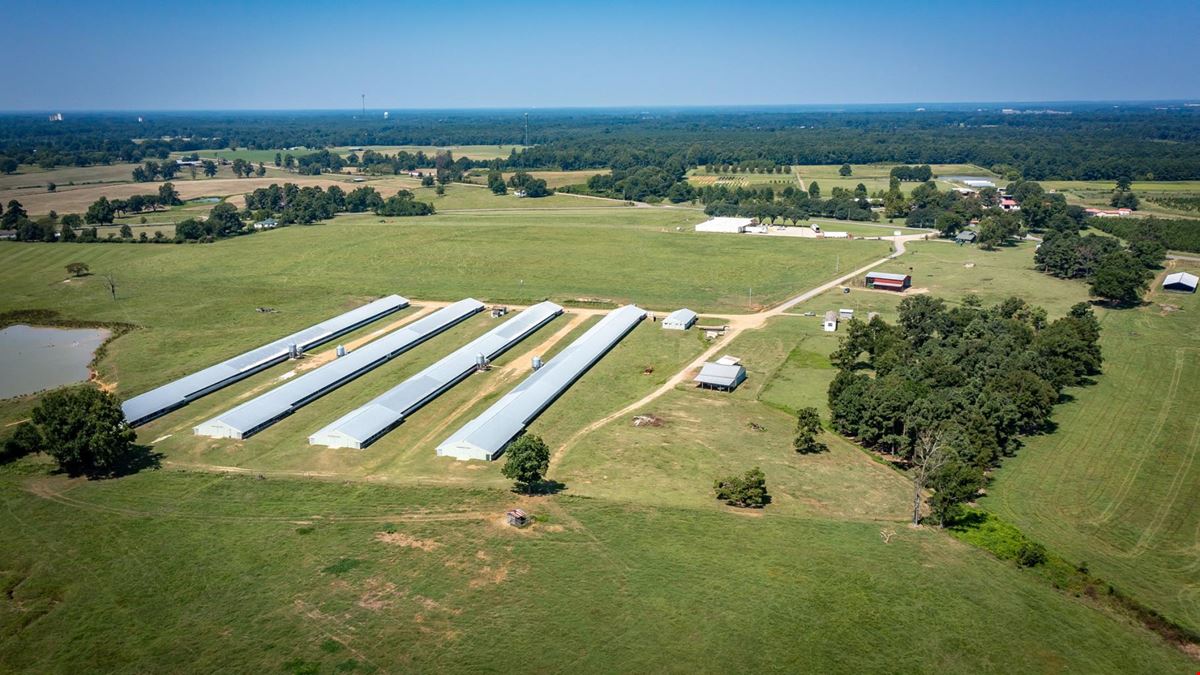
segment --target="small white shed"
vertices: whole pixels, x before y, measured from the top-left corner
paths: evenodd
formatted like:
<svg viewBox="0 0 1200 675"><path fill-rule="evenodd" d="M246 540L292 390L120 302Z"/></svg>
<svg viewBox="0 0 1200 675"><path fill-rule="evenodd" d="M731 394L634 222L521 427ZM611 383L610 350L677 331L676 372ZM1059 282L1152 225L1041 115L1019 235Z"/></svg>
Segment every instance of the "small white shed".
<svg viewBox="0 0 1200 675"><path fill-rule="evenodd" d="M835 332L838 324L838 314L831 310L825 313L823 325L823 330L826 332Z"/></svg>
<svg viewBox="0 0 1200 675"><path fill-rule="evenodd" d="M673 312L663 319L662 324L662 329L673 330L687 330L697 321L698 317L694 311L686 308L682 308Z"/></svg>

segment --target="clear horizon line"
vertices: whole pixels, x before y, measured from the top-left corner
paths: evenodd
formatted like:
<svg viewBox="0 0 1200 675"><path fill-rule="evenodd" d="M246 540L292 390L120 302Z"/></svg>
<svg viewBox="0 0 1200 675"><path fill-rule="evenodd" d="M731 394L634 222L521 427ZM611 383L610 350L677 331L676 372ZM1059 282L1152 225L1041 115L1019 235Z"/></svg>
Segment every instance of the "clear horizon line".
<svg viewBox="0 0 1200 675"><path fill-rule="evenodd" d="M1175 104L1200 106L1200 98L1148 98L1142 99L950 100L926 101L919 100L901 101L780 103L702 104L683 103L677 104L649 104L490 106L405 107L382 106L365 108L369 112L495 111L528 110L556 111L561 110L609 110L618 111L641 110L715 109L724 110L796 109L818 107L925 106L1072 105L1130 105ZM353 107L211 108L16 108L0 110L0 115L54 113L184 113L189 112L202 113L349 112L361 112L363 108Z"/></svg>

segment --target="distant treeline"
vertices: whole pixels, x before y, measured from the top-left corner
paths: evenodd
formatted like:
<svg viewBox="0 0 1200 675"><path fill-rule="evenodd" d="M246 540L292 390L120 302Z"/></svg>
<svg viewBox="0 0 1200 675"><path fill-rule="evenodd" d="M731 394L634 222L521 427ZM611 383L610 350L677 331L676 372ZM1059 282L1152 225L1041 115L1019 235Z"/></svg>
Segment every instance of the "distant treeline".
<svg viewBox="0 0 1200 675"><path fill-rule="evenodd" d="M672 173L700 166L822 164L890 162L907 164L972 163L1007 174L1014 170L1027 179L1200 179L1200 110L1127 106L1119 109L1078 108L1069 115L1007 115L992 111L856 112L697 111L659 112L595 111L542 111L530 116L530 143L536 146L497 160L461 160L473 167L512 169L633 169L653 166ZM50 167L165 158L170 152L228 148L270 149L370 145L498 145L522 143L524 135L521 112L400 112L387 119L359 119L348 113L183 113L154 115L139 124L133 114L71 114L63 122L50 122L41 116L11 114L0 116L0 169L7 159Z"/></svg>

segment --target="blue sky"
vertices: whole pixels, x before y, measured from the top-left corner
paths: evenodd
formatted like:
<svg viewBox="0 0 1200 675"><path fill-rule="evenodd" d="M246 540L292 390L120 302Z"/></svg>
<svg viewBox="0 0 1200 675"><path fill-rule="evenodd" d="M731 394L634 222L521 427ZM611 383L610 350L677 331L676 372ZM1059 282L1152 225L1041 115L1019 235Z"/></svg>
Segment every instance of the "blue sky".
<svg viewBox="0 0 1200 675"><path fill-rule="evenodd" d="M642 2L379 2L372 0L305 2L109 2L4 0L5 64L0 70L0 110L304 109L357 107L363 92L370 108L433 108L809 104L829 103L1177 99L1200 98L1200 2L966 2L763 2L752 0Z"/></svg>

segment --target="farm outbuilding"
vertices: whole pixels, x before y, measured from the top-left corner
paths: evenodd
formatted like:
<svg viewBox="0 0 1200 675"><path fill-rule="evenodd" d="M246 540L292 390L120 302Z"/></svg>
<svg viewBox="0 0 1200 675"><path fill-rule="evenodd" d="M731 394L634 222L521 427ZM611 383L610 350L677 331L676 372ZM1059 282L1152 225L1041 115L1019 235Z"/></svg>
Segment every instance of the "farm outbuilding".
<svg viewBox="0 0 1200 675"><path fill-rule="evenodd" d="M129 399L122 404L122 410L128 423L133 427L142 424L214 391L287 359L293 350L298 353L327 342L410 305L407 299L397 295L391 295L277 340Z"/></svg>
<svg viewBox="0 0 1200 675"><path fill-rule="evenodd" d="M364 346L289 381L194 427L194 435L221 438L244 439L317 399L481 311L486 307L475 299L464 299L406 325Z"/></svg>
<svg viewBox="0 0 1200 675"><path fill-rule="evenodd" d="M527 309L511 319L496 327L357 409L336 420L309 437L309 444L340 448L362 449L400 424L408 416L475 372L480 354L485 362L492 360L562 313L563 308L553 302L542 302Z"/></svg>
<svg viewBox="0 0 1200 675"><path fill-rule="evenodd" d="M750 227L756 224L753 218L731 217L715 217L711 219L695 226L695 231L700 232L735 233L743 233Z"/></svg>
<svg viewBox="0 0 1200 675"><path fill-rule="evenodd" d="M633 305L626 305L609 312L595 325L529 376L488 409L453 433L436 448L437 455L454 457L459 460L493 460L501 454L509 442L516 437L546 408L633 329L646 315L645 311Z"/></svg>
<svg viewBox="0 0 1200 675"><path fill-rule="evenodd" d="M696 323L698 316L694 311L686 308L682 308L673 312L663 319L662 324L662 329L675 330L686 330Z"/></svg>
<svg viewBox="0 0 1200 675"><path fill-rule="evenodd" d="M710 388L725 391L732 391L746 379L746 370L741 364L725 364L709 362L703 365L699 373L694 380L701 388Z"/></svg>
<svg viewBox="0 0 1200 675"><path fill-rule="evenodd" d="M1185 272L1178 272L1167 275L1164 279L1163 284L1163 290L1192 293L1196 292L1198 283L1200 277L1196 275Z"/></svg>
<svg viewBox="0 0 1200 675"><path fill-rule="evenodd" d="M911 286L911 275L880 272L867 272L865 279L865 283L868 288L888 290L901 291Z"/></svg>
<svg viewBox="0 0 1200 675"><path fill-rule="evenodd" d="M835 332L838 324L838 314L832 310L830 310L825 313L823 323L823 330L826 332Z"/></svg>
<svg viewBox="0 0 1200 675"><path fill-rule="evenodd" d="M977 238L977 232L970 230L963 230L956 235L955 242L961 245L962 244L974 243Z"/></svg>

